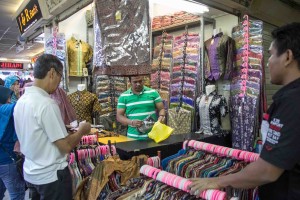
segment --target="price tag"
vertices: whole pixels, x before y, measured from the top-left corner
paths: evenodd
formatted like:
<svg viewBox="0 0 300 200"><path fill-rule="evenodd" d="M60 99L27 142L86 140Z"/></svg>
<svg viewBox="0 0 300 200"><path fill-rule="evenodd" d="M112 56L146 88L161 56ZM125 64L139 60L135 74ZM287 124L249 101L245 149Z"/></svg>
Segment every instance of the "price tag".
<svg viewBox="0 0 300 200"><path fill-rule="evenodd" d="M87 68L83 68L83 76L87 77L88 75L88 69Z"/></svg>
<svg viewBox="0 0 300 200"><path fill-rule="evenodd" d="M121 11L119 10L115 13L115 17L116 21L121 21L122 17Z"/></svg>

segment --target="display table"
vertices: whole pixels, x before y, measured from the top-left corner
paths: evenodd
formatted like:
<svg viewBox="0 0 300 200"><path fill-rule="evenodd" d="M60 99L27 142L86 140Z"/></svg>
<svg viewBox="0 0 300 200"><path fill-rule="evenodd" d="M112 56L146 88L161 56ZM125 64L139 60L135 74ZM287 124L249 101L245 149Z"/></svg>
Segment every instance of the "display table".
<svg viewBox="0 0 300 200"><path fill-rule="evenodd" d="M121 159L129 159L136 155L144 154L150 156L157 156L157 151L161 151L161 157L162 159L169 156L177 153L182 147L183 141L187 140L187 139L191 140L191 139L224 146L230 146L230 136L225 137L209 136L201 134L190 133L192 134L187 134L171 135L168 139L157 144L153 140L149 139L145 140L136 140L129 138L125 136L103 138L99 138L99 142L102 144L107 144L108 140L110 140L112 144L116 145L117 152ZM123 141L119 140L119 142L117 141L118 137L120 139L124 139Z"/></svg>
<svg viewBox="0 0 300 200"><path fill-rule="evenodd" d="M135 139L127 137L127 136L120 135L116 137L108 137L98 138L98 142L102 144L108 144L109 139L113 145L115 143L127 142L131 141L135 141Z"/></svg>

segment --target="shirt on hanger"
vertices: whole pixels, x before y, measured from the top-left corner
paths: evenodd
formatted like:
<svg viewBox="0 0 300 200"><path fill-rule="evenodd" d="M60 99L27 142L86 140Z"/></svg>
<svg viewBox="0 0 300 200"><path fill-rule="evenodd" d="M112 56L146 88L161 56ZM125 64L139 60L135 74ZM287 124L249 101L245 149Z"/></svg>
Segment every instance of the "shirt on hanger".
<svg viewBox="0 0 300 200"><path fill-rule="evenodd" d="M83 68L86 68L86 63L92 58L93 52L93 51L89 44L80 40L77 40L73 37L71 37L71 39L67 41L68 60L69 68L69 75L72 76L83 76Z"/></svg>

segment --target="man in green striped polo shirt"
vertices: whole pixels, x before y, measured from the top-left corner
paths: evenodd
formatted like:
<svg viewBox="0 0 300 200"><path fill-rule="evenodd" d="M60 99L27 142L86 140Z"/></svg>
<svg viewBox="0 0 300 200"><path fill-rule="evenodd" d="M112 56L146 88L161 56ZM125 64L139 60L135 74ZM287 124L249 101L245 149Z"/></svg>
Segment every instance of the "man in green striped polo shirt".
<svg viewBox="0 0 300 200"><path fill-rule="evenodd" d="M128 90L121 94L118 100L117 111L117 120L124 125L128 125L127 136L133 138L141 140L148 138L148 133L140 133L137 129L137 127L141 127L143 124L143 120L151 114L152 118L161 122L164 122L165 116L165 112L163 103L161 98L159 94L156 90L144 86L144 76L133 76L128 78L130 82L132 87ZM156 110L159 114L159 117L157 119Z"/></svg>

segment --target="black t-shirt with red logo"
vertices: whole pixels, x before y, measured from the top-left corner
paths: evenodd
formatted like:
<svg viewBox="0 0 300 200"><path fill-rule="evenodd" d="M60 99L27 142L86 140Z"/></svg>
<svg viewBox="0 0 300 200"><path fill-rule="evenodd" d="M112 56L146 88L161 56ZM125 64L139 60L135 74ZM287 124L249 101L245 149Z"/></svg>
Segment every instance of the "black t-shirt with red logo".
<svg viewBox="0 0 300 200"><path fill-rule="evenodd" d="M300 79L297 79L280 89L273 97L273 103L268 110L269 118L269 128L267 133L267 137L260 156L262 159L280 168L285 170L278 180L272 183L259 187L259 194L260 200L300 200Z"/></svg>

